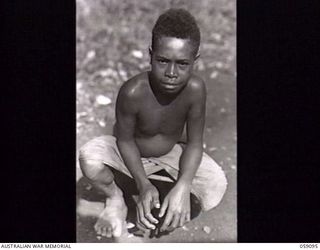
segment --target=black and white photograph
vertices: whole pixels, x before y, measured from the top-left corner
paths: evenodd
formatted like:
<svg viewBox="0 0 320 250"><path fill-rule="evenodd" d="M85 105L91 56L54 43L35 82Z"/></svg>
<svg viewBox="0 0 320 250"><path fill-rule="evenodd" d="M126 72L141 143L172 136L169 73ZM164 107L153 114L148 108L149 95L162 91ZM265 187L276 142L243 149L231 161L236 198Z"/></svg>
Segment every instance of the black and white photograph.
<svg viewBox="0 0 320 250"><path fill-rule="evenodd" d="M309 1L252 1L218 0L78 0L74 1L1 1L1 44L5 45L1 53L2 112L1 159L1 248L80 248L92 243L93 247L149 247L149 244L112 244L117 243L201 243L197 244L153 244L152 247L247 248L273 243L272 248L318 248L319 236L319 136L317 94L319 79L316 69L319 64L318 6Z"/></svg>
<svg viewBox="0 0 320 250"><path fill-rule="evenodd" d="M232 0L167 0L163 1L149 0L102 0L98 1L76 0L76 63L77 189L77 242L89 243L96 242L237 242L237 171L236 88L236 2Z"/></svg>

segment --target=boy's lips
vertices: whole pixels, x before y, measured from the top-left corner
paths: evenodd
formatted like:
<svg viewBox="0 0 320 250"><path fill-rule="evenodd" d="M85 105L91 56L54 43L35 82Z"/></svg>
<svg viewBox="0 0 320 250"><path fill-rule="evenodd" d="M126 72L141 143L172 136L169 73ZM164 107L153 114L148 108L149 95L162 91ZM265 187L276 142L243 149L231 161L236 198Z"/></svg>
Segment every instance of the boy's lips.
<svg viewBox="0 0 320 250"><path fill-rule="evenodd" d="M166 85L175 86L180 85L174 81L163 81L162 84Z"/></svg>
<svg viewBox="0 0 320 250"><path fill-rule="evenodd" d="M167 83L163 83L162 86L167 89L174 89L178 87L178 84Z"/></svg>

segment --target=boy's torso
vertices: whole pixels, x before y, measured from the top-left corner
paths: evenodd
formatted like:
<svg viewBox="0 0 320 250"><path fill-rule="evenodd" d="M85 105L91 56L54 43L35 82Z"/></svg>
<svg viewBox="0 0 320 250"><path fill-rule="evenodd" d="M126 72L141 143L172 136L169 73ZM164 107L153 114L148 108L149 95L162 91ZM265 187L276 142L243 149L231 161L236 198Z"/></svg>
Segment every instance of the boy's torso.
<svg viewBox="0 0 320 250"><path fill-rule="evenodd" d="M189 83L186 86L176 97L173 101L165 105L160 104L153 92L149 84L147 71L137 76L132 84L132 88L134 88L138 95L137 102L138 111L136 116L136 120L134 138L142 157L157 157L168 153L180 139L182 135L185 123L186 124L188 112L192 104L192 90ZM192 78L188 81L192 81Z"/></svg>

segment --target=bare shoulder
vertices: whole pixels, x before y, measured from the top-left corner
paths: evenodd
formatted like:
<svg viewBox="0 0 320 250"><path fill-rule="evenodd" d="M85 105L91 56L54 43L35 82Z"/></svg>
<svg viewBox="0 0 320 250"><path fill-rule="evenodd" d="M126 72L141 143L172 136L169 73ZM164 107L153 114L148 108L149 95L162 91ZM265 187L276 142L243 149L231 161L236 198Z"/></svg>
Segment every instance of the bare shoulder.
<svg viewBox="0 0 320 250"><path fill-rule="evenodd" d="M139 104L143 98L144 94L145 94L148 78L147 72L143 72L131 78L124 83L120 88L117 99L117 103L116 107L122 109L132 110L138 108Z"/></svg>
<svg viewBox="0 0 320 250"><path fill-rule="evenodd" d="M189 80L188 87L188 94L191 98L192 96L194 100L205 99L206 97L206 86L204 80L200 77L194 74L193 74Z"/></svg>
<svg viewBox="0 0 320 250"><path fill-rule="evenodd" d="M129 101L130 100L135 100L144 94L145 88L146 90L147 76L147 72L143 72L131 78L124 83L121 87L119 91L118 98L124 98Z"/></svg>

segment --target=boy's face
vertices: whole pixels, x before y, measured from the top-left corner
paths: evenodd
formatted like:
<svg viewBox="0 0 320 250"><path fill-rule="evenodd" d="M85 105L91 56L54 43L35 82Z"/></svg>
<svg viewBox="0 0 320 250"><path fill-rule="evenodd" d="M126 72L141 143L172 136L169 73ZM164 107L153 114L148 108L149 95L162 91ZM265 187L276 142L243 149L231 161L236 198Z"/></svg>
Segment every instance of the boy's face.
<svg viewBox="0 0 320 250"><path fill-rule="evenodd" d="M191 75L193 68L194 63L197 58L194 47L192 43L189 39L184 39L172 37L162 37L157 40L153 51L150 50L152 68L151 72L154 81L160 91L166 93L171 94L179 92L187 83Z"/></svg>

